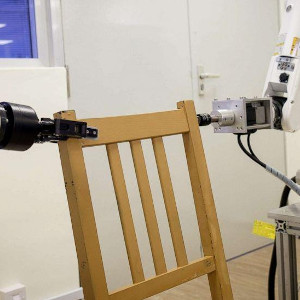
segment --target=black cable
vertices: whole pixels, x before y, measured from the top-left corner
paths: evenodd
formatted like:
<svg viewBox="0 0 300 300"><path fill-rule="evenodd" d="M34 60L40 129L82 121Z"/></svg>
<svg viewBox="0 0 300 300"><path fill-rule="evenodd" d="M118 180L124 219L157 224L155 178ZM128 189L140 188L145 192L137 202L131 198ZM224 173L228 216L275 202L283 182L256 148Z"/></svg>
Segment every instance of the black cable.
<svg viewBox="0 0 300 300"><path fill-rule="evenodd" d="M268 300L275 300L275 280L277 265L276 244L276 240L275 238L274 242L269 270L268 281ZM265 164L258 159L253 150L251 146L251 141L250 139L251 133L248 133L247 138L247 144L249 149L249 153L247 150L244 146L241 140L241 135L238 135L238 141L239 145L245 154L258 164L265 168L267 164ZM288 199L291 189L291 188L286 185L283 190L279 207L283 207L287 205L288 203ZM296 182L296 177L294 177L290 179L293 181Z"/></svg>
<svg viewBox="0 0 300 300"><path fill-rule="evenodd" d="M275 300L275 280L277 264L276 247L276 239L274 242L271 259L269 270L268 279L268 300ZM238 135L237 140L238 138L238 143L243 152L250 158L261 166L265 168L266 168L266 164L259 160L255 154L251 146L251 141L250 139L251 133L248 133L247 138L247 143L249 150L248 152L246 148L245 148L241 140L241 134ZM283 207L287 205L288 201L288 197L291 189L287 186L285 186L281 197L280 206L278 207ZM294 177L290 179L295 182L296 180L295 176Z"/></svg>
<svg viewBox="0 0 300 300"><path fill-rule="evenodd" d="M276 245L276 241L275 239L272 251L271 259L270 264L268 278L268 300L275 300L275 280L277 264Z"/></svg>
<svg viewBox="0 0 300 300"><path fill-rule="evenodd" d="M272 254L269 271L268 284L268 299L271 300L275 300L275 278L277 265L276 246L276 241L275 239L273 247ZM288 186L285 186L282 194L279 208L286 206L288 204L288 200L289 194L291 190ZM291 180L295 182L296 182L296 177L292 177Z"/></svg>
<svg viewBox="0 0 300 300"><path fill-rule="evenodd" d="M266 168L266 164L261 161L257 158L255 154L251 154L244 146L241 140L241 134L238 134L237 137L238 143L243 152L251 159L258 164L264 168ZM250 146L251 148L251 145ZM251 149L252 151L252 148Z"/></svg>
<svg viewBox="0 0 300 300"><path fill-rule="evenodd" d="M247 143L250 153L257 158L257 157L254 152L251 146L251 140L250 142L251 133L248 133L247 139Z"/></svg>

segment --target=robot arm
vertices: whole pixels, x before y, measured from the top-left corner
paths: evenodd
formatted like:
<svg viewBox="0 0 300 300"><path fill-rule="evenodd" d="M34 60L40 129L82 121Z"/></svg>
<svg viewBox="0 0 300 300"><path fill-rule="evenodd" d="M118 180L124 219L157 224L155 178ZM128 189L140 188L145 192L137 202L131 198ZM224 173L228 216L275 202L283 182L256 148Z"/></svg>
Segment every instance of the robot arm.
<svg viewBox="0 0 300 300"><path fill-rule="evenodd" d="M248 98L222 100L213 102L213 110L211 114L202 114L198 115L199 123L200 126L212 124L216 133L226 133L245 134L252 131L260 129L276 129L291 132L296 131L300 129L300 0L288 0L286 3L286 9L278 39L270 64L265 84L262 98L246 99Z"/></svg>
<svg viewBox="0 0 300 300"><path fill-rule="evenodd" d="M84 138L93 139L98 137L98 129L96 128L88 127L86 122L58 119L42 118L40 121L34 109L28 106L19 104L4 102L0 102L0 149L19 151L26 151L35 143L52 142L56 142L70 138Z"/></svg>
<svg viewBox="0 0 300 300"><path fill-rule="evenodd" d="M270 64L263 93L263 97L272 97L274 109L277 109L280 113L274 123L274 128L290 132L293 132L300 129L300 1L296 0L290 0L286 2L284 16L277 42Z"/></svg>
<svg viewBox="0 0 300 300"><path fill-rule="evenodd" d="M233 133L237 135L239 145L245 154L258 164L283 182L300 196L300 186L278 171L259 160L253 151L250 142L250 135L260 129L275 129L290 132L294 132L300 129L300 0L287 0L285 8L285 14L274 53L271 59L263 93L263 98L257 98L249 99L245 98L235 99L230 99L213 102L213 110L211 114L197 114L199 126L213 125L215 133ZM248 149L243 144L241 139L242 135L247 135Z"/></svg>

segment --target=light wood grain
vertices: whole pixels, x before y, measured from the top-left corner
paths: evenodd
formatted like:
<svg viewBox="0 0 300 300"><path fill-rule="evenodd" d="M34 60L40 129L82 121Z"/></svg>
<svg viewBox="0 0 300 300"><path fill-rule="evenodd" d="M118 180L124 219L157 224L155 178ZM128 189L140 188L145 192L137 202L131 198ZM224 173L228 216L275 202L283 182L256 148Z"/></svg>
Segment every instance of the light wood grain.
<svg viewBox="0 0 300 300"><path fill-rule="evenodd" d="M163 142L162 137L152 138L153 147L160 181L169 225L176 259L178 266L183 266L189 263L188 261L185 247L181 229L180 222L173 189L167 159Z"/></svg>
<svg viewBox="0 0 300 300"><path fill-rule="evenodd" d="M81 140L83 147L123 142L127 141L145 139L160 136L172 135L189 131L185 116L182 110L173 111L127 116L114 117L80 120L87 122L89 126L98 128L99 132L99 136L96 140L84 139Z"/></svg>
<svg viewBox="0 0 300 300"><path fill-rule="evenodd" d="M165 259L159 231L159 229L155 212L152 195L149 182L145 161L142 148L141 141L132 141L130 143L136 175L140 194L142 203L143 210L145 218L147 230L149 238L152 255L154 263L155 271L157 275L164 273L167 271Z"/></svg>
<svg viewBox="0 0 300 300"><path fill-rule="evenodd" d="M126 299L135 300L144 299L151 296L191 280L214 271L215 267L214 265L214 261L212 257L204 257L183 267L172 270L167 273L163 274L147 280L143 282L121 290L110 295L108 299L115 300L122 300Z"/></svg>
<svg viewBox="0 0 300 300"><path fill-rule="evenodd" d="M68 201L72 223L78 260L80 276L84 292L85 298L89 300L103 299L104 300L108 299L108 293L107 286L97 232L92 203L89 188L83 154L81 145L79 139L70 139L68 140L59 142L59 148ZM54 115L55 118L61 118L76 119L75 113L71 111Z"/></svg>
<svg viewBox="0 0 300 300"><path fill-rule="evenodd" d="M196 169L190 173L191 180L194 193L194 200L196 201L202 202L204 206L208 227L205 228L199 227L203 237L207 228L210 235L211 245L207 244L207 238L203 239L204 243L203 248L205 255L211 255L211 251L213 251L213 256L215 257L216 271L208 276L213 300L214 299L233 299L233 297L223 246L219 225L218 221L208 172L203 145L202 142L193 101L178 102L178 108L184 109L189 126L190 132L184 135L185 143L185 148L187 148L187 142L189 150L186 151L188 162L190 155L192 160L188 167L191 167L191 163L195 164ZM198 185L198 192L195 193L195 185ZM196 206L196 211L202 208ZM199 211L197 215L199 218Z"/></svg>
<svg viewBox="0 0 300 300"><path fill-rule="evenodd" d="M99 138L95 140L81 139L71 139L59 143L69 205L80 270L80 276L84 291L86 300L140 300L208 273L211 296L213 300L221 299L226 300L233 300L224 253L204 153L193 102L188 100L178 104L179 110L159 113L132 116L92 119L86 120L89 126L96 126L99 131ZM129 263L134 284L111 294L107 289L104 269L101 254L82 150L82 147L94 146L106 144L110 168L120 216ZM198 221L205 257L193 263L188 262L168 164L162 136L183 133L185 147ZM146 280L145 279L122 166L117 143L126 141L130 142L133 159L155 267L157 276ZM167 272L148 176L140 139L151 138L171 234L178 268ZM76 119L74 112L69 111L57 115L57 118Z"/></svg>
<svg viewBox="0 0 300 300"><path fill-rule="evenodd" d="M110 168L118 206L121 221L125 243L131 272L133 281L135 283L143 281L145 279L140 255L137 239L130 207L126 185L123 171L119 152L117 144L110 144L106 146Z"/></svg>

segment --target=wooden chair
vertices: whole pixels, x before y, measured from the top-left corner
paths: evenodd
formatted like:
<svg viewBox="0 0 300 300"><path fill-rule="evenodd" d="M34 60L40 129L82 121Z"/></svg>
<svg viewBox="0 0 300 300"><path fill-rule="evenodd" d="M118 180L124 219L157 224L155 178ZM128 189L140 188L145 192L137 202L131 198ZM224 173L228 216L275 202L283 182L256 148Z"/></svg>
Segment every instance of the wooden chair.
<svg viewBox="0 0 300 300"><path fill-rule="evenodd" d="M90 119L82 120L99 129L99 136L97 140L79 139L71 139L59 142L59 147L74 235L79 264L80 276L86 300L137 300L144 299L203 275L208 274L209 283L212 299L233 299L232 293L211 187L203 148L193 101L178 102L178 109L173 111L127 116ZM82 147L106 145L109 163L118 206L133 283L132 285L113 292L108 291L87 177ZM203 250L205 256L193 262L188 261L184 243L165 151L162 136L182 134L184 144ZM145 279L123 172L118 147L120 142L129 142L131 150L147 228L156 274L153 278ZM175 254L177 263L177 269L167 270L155 212L141 143L141 139L152 139L153 148L155 156ZM55 114L56 118L76 120L75 111L67 111Z"/></svg>

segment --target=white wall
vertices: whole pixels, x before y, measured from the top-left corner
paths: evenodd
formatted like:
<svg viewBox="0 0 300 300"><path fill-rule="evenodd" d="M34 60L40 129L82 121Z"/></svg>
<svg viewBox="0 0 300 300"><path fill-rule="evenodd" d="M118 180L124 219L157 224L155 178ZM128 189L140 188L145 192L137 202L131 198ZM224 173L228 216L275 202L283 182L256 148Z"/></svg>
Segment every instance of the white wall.
<svg viewBox="0 0 300 300"><path fill-rule="evenodd" d="M87 3L81 1L63 2L63 22L65 33L65 44L66 62L69 68L71 93L70 107L76 110L78 117L105 116L140 113L176 109L176 101L192 98L192 91L189 40L189 33L186 2L181 0L148 1L104 1L92 0ZM110 289L130 283L129 271L111 179L105 151L102 147L86 150L86 160L90 177L90 183L98 225L99 236L103 246L103 255ZM187 170L184 161L185 154L181 141L176 138L169 138L167 149L170 159L179 163L179 168L173 168L172 176L177 199L185 199L179 203L188 252L192 259L200 256L200 244L195 215L187 212L193 212L193 207L191 190L185 187L189 186ZM141 254L147 277L154 273L153 265L138 193L132 162L129 147L124 144L121 149L125 172L129 179L127 182L134 218L137 224L137 233L141 249ZM169 267L176 265L172 246L152 151L150 143L144 143L152 189L163 239L164 247L168 258L167 262ZM78 26L78 20L83 16L88 16L84 22L84 26Z"/></svg>
<svg viewBox="0 0 300 300"><path fill-rule="evenodd" d="M207 1L189 0L193 85L193 98L196 102L198 112L211 111L211 103L214 98L220 99L261 96L270 60L273 53L279 30L277 1L271 0L262 1L258 0L246 1L226 0L215 0ZM251 234L253 223L255 219L270 221L267 217L267 212L278 205L283 185L250 160L238 147L235 135L213 134L211 127L202 127L201 131L203 139L216 203L227 257L231 257L270 242L266 239L260 238ZM257 132L252 138L253 149L262 160L282 171L285 172L284 149L284 133L277 131L263 130ZM206 84L206 92L204 96L198 97L196 65L204 64L205 72L218 73L222 76L218 79L207 79Z"/></svg>
<svg viewBox="0 0 300 300"><path fill-rule="evenodd" d="M0 158L1 197L0 208L0 289L19 283L25 284L27 291L27 299L31 300L44 299L66 292L75 288L79 285L75 250L59 156L57 145L53 144L35 145L26 152L1 151ZM30 105L36 110L39 117L53 117L53 112L67 109L66 74L64 68L41 68L37 69L0 69L0 101L6 101Z"/></svg>
<svg viewBox="0 0 300 300"><path fill-rule="evenodd" d="M243 96L250 97L261 94L269 62L276 40L278 29L278 6L275 0L235 1L216 0L212 1L150 0L143 1L93 0L84 3L79 1L63 1L63 15L66 61L70 71L70 82L71 92L70 107L76 110L79 117L96 117L140 113L175 109L177 101L194 98L199 112L210 112L212 99L216 96L220 98ZM238 148L235 137L231 135L218 136L212 134L212 128L205 128L202 132L225 246L228 258L270 242L252 235L251 230L254 219L267 219L267 211L278 205L281 185L263 170L248 160ZM128 266L105 149L86 149L86 159L98 228L109 285L111 289L130 283ZM189 256L192 260L200 253L193 207L184 160L184 153L179 138L167 138L166 147ZM153 274L153 268L141 207L128 145L120 145L126 175L130 178L127 183L141 250L142 259L147 275ZM174 266L174 256L171 246L156 169L150 144L145 141L144 145L150 179L154 182L152 187L166 253L169 258L167 262L169 267ZM254 145L259 156L281 170L285 170L283 133L277 132L256 134ZM196 65L205 62L206 71L221 73L221 80L207 83L207 95L203 98L198 98Z"/></svg>

